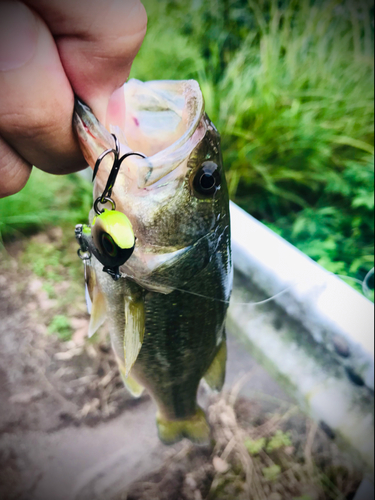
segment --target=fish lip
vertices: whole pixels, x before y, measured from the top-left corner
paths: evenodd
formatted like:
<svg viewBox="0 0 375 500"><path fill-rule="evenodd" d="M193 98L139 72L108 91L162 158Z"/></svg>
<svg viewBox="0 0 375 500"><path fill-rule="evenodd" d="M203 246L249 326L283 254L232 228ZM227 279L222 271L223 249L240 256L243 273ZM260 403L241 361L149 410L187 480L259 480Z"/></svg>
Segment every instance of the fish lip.
<svg viewBox="0 0 375 500"><path fill-rule="evenodd" d="M82 121L84 113L87 113L87 110L90 110L90 107L82 100L77 96L75 96L74 99L74 113L76 113Z"/></svg>
<svg viewBox="0 0 375 500"><path fill-rule="evenodd" d="M73 119L78 127L81 126L85 132L95 138L92 132L92 129L94 124L89 117L89 113L92 113L90 107L75 95L74 102L74 108Z"/></svg>

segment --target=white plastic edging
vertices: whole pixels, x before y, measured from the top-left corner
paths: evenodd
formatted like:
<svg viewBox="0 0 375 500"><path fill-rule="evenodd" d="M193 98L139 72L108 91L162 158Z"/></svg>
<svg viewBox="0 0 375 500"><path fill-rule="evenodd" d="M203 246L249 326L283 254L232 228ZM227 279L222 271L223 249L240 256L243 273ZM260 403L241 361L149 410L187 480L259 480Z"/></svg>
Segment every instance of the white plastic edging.
<svg viewBox="0 0 375 500"><path fill-rule="evenodd" d="M343 362L362 378L368 388L374 389L374 310L371 302L336 276L326 270L285 240L236 205L230 202L232 243L234 266L271 297L285 290L287 291L274 298L275 302L285 309L288 314L301 322L318 342L323 342L335 353L335 345L347 346L349 354Z"/></svg>

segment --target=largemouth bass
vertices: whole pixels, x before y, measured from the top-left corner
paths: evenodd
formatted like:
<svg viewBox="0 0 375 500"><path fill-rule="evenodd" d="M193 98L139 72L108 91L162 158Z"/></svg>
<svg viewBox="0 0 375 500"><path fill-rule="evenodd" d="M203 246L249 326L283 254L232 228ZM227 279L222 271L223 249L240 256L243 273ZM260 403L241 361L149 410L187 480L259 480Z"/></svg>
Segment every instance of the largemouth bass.
<svg viewBox="0 0 375 500"><path fill-rule="evenodd" d="M204 413L197 404L197 389L203 377L214 390L221 390L225 376L226 352L225 320L232 284L229 201L220 147L220 136L204 111L204 102L199 85L194 81L156 81L144 83L132 79L123 86L127 111L120 125L104 127L85 104L76 100L74 127L87 162L92 168L103 151L114 147L114 134L118 137L121 154L138 150L145 158L131 156L123 162L112 191L116 209L127 217L134 232L134 247L129 250L127 260L119 267L121 278L116 281L103 270L103 266L93 254L86 268L86 279L91 310L90 334L94 333L105 321L109 322L111 340L125 384L133 395L139 396L145 387L157 404L157 426L160 439L168 445L186 437L195 442L207 442L210 432ZM113 155L108 154L102 160L95 179L94 200L102 193L113 164ZM111 260L113 246L122 251L115 241L126 237L120 234L114 235L106 221L97 229L92 210L90 221L99 235L111 235L111 248L103 238L106 262Z"/></svg>

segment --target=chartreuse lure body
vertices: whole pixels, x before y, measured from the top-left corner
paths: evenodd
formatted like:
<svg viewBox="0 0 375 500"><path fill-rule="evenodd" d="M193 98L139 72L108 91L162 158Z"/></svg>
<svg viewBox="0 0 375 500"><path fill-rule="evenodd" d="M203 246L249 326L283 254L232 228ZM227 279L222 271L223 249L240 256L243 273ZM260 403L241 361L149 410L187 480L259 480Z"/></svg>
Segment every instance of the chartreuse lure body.
<svg viewBox="0 0 375 500"><path fill-rule="evenodd" d="M102 213L94 217L92 226L82 225L82 230L81 237L89 252L92 253L103 266L103 271L108 273L116 279L120 278L119 271L119 267L125 263L133 253L135 245L135 239L132 226L128 218L122 213L115 210L110 210L104 209Z"/></svg>
<svg viewBox="0 0 375 500"><path fill-rule="evenodd" d="M91 228L77 227L76 232L85 264L88 302L92 301L90 333L94 332L104 321L108 322L112 343L125 385L133 395L139 396L145 387L158 407L156 421L160 440L169 444L184 438L200 443L209 442L210 430L204 412L197 403L197 390L203 378L213 390L220 390L225 379L226 351L225 319L232 283L229 201L220 148L220 136L204 111L203 96L196 81L158 81L144 83L131 79L123 88L126 107L124 116L119 113L110 132L99 122L87 106L77 100L74 117L74 126L85 158L94 170L94 209L91 213ZM108 204L112 204L112 210L103 210Z"/></svg>

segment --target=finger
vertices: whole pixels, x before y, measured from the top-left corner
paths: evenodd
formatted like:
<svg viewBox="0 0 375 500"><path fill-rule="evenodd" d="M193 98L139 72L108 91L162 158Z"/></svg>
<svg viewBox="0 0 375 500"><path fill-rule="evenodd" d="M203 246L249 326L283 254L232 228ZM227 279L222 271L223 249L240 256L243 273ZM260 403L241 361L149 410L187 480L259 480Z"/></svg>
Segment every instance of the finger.
<svg viewBox="0 0 375 500"><path fill-rule="evenodd" d="M26 163L33 164L46 171L59 174L77 170L86 166L74 136L71 124L74 101L74 95L61 63L54 39L42 19L34 12L20 2L0 2L0 96L0 134L22 157ZM1 167L5 170L3 157Z"/></svg>
<svg viewBox="0 0 375 500"><path fill-rule="evenodd" d="M0 137L0 198L6 197L16 193L24 187L30 175L32 167L26 162L4 141Z"/></svg>
<svg viewBox="0 0 375 500"><path fill-rule="evenodd" d="M73 0L26 0L27 4L36 10L44 18L56 40L57 45L62 63L67 76L76 94L90 106L100 121L104 122L108 101L112 93L126 81L129 75L132 62L140 47L146 32L147 19L145 10L140 0Z"/></svg>
<svg viewBox="0 0 375 500"><path fill-rule="evenodd" d="M62 174L82 169L85 165L71 127L73 108L73 91L62 64L54 40L42 19L31 9L16 1L0 3L0 95L7 97L0 100L0 133L27 162L49 172ZM67 69L76 91L93 109L100 118L105 122L105 108L112 90L126 81L131 62L142 41L146 27L146 17L142 5L134 0L130 0L132 14L123 23L124 15L128 12L129 2L93 0L83 0L75 3L50 0L35 0L28 2L41 10L55 32L62 59L67 61ZM74 64L68 61L70 57L76 59ZM127 28L128 34L123 35Z"/></svg>

